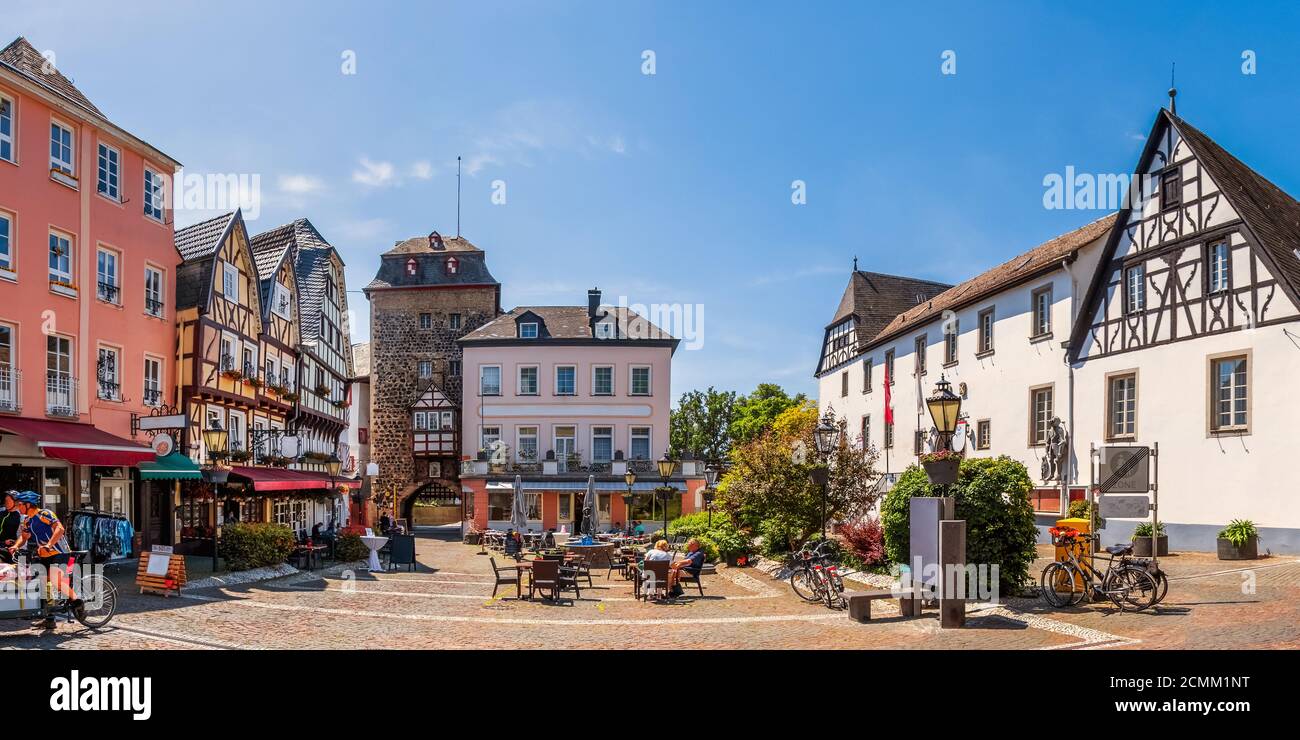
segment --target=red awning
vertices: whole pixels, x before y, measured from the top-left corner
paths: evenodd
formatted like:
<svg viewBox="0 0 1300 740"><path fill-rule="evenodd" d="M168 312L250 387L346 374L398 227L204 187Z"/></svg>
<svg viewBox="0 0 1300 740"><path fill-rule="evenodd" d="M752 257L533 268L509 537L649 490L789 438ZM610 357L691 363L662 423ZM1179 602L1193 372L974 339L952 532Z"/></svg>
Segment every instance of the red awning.
<svg viewBox="0 0 1300 740"><path fill-rule="evenodd" d="M320 473L273 468L245 467L231 467L231 475L241 477L251 482L255 491L329 490L331 481L327 475ZM345 479L335 479L334 486L341 487L358 488L361 482Z"/></svg>
<svg viewBox="0 0 1300 740"><path fill-rule="evenodd" d="M19 418L0 418L0 429L28 439L41 450L45 456L64 460L78 465L134 467L140 463L155 460L152 449L113 435L88 424L73 422Z"/></svg>

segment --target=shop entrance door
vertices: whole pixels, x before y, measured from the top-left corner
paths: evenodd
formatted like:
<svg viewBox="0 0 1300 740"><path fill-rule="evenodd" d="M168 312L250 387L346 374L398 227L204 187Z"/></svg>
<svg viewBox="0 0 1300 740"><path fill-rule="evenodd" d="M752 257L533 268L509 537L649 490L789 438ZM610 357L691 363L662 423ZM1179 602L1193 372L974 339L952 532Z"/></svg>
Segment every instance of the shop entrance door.
<svg viewBox="0 0 1300 740"><path fill-rule="evenodd" d="M99 507L101 511L118 514L131 518L131 504L129 496L130 486L130 481L123 479L110 479L106 478L100 480L100 503Z"/></svg>

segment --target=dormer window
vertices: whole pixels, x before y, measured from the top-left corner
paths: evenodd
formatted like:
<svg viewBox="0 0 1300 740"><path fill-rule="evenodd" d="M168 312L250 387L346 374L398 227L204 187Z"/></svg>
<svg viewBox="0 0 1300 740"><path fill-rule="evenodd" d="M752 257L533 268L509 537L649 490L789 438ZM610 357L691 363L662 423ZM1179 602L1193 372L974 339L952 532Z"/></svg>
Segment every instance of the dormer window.
<svg viewBox="0 0 1300 740"><path fill-rule="evenodd" d="M409 258L406 263L406 271L408 275L413 276L417 275L417 261L413 258Z"/></svg>
<svg viewBox="0 0 1300 740"><path fill-rule="evenodd" d="M613 324L608 322L600 322L595 325L595 337L598 339L611 339L615 337L614 328L615 328Z"/></svg>
<svg viewBox="0 0 1300 740"><path fill-rule="evenodd" d="M538 336L538 324L534 322L519 323L519 337L527 339L536 339Z"/></svg>
<svg viewBox="0 0 1300 740"><path fill-rule="evenodd" d="M458 260L454 257L449 257L445 262L445 266L446 274L453 275L458 273Z"/></svg>
<svg viewBox="0 0 1300 740"><path fill-rule="evenodd" d="M430 250L439 251L446 249L441 235L436 231L432 231L428 237L428 243Z"/></svg>

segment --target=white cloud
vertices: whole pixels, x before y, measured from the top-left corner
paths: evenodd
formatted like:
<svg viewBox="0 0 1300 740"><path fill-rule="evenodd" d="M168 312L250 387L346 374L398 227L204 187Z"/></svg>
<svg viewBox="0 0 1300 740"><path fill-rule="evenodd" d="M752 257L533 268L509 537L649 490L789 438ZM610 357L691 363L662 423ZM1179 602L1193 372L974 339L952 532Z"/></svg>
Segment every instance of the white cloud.
<svg viewBox="0 0 1300 740"><path fill-rule="evenodd" d="M424 180L430 180L433 176L433 168L430 162L426 160L421 160L412 164L410 168L411 176L417 179Z"/></svg>
<svg viewBox="0 0 1300 740"><path fill-rule="evenodd" d="M352 175L353 181L368 187L384 187L395 183L396 175L396 170L392 162L382 161L373 161L365 157L361 157L359 163L361 169L355 170Z"/></svg>
<svg viewBox="0 0 1300 740"><path fill-rule="evenodd" d="M323 191L325 187L323 181L313 176L301 174L279 176L278 187L281 192L296 195L307 195Z"/></svg>

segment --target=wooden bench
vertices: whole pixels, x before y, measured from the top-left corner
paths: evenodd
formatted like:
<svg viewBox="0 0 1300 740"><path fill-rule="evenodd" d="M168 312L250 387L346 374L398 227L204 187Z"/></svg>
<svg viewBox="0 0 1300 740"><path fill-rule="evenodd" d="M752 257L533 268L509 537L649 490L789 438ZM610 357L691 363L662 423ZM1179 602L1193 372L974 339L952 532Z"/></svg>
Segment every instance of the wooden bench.
<svg viewBox="0 0 1300 740"><path fill-rule="evenodd" d="M846 592L845 597L848 605L849 617L855 621L866 622L871 619L870 605L873 600L898 598L891 590L876 590L857 592Z"/></svg>

